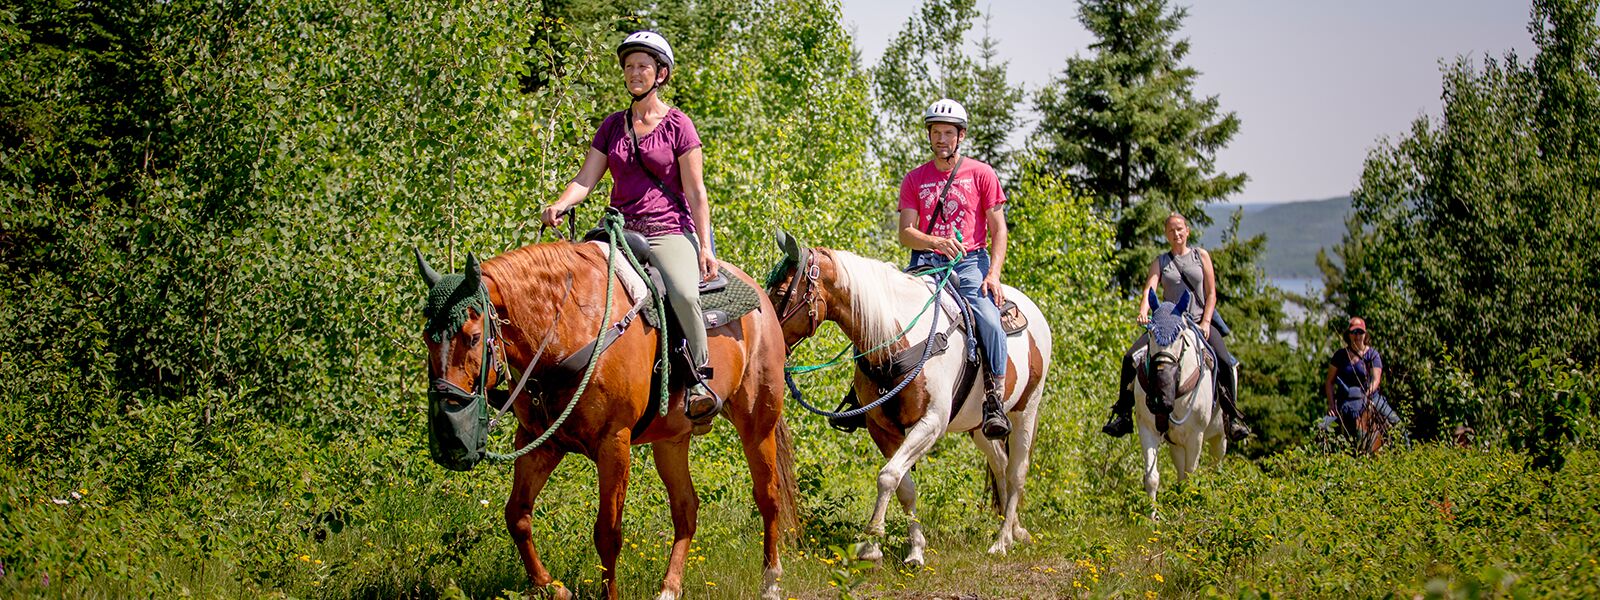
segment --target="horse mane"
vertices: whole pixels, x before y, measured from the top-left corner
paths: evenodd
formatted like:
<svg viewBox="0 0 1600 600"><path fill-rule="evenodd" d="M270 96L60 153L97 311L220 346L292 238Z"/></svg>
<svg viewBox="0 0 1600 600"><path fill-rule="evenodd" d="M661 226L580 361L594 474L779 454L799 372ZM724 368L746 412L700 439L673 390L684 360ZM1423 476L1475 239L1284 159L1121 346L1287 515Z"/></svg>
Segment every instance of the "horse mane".
<svg viewBox="0 0 1600 600"><path fill-rule="evenodd" d="M605 270L605 257L588 244L576 244L565 242L552 242L525 246L507 252L483 262L481 266L485 276L494 281L508 313L527 314L525 310L538 310L541 304L553 305L561 300L569 273L573 277L574 293L581 292L582 275L588 272L603 274Z"/></svg>
<svg viewBox="0 0 1600 600"><path fill-rule="evenodd" d="M860 256L843 250L831 249L830 253L838 269L838 285L850 294L852 313L856 316L858 332L862 337L860 350L875 348L900 335L902 326L896 319L902 316L905 307L898 300L911 288L925 296L927 291L918 279L885 262ZM887 348L879 352L888 352Z"/></svg>

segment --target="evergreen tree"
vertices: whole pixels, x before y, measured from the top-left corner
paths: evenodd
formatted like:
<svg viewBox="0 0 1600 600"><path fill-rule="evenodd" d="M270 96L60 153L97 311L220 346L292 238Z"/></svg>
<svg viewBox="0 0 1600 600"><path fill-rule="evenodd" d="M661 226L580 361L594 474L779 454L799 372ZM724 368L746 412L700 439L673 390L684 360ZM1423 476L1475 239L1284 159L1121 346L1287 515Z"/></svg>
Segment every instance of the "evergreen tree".
<svg viewBox="0 0 1600 600"><path fill-rule="evenodd" d="M969 113L970 124L962 152L992 165L1003 173L1010 158L1005 141L1021 122L1015 110L1024 96L1021 87L1007 82L1007 61L996 61L999 42L988 33L987 16L977 58L965 54L966 36L978 14L972 0L927 0L893 39L872 71L874 105L881 128L873 148L887 178L897 180L911 169L929 159L927 132L922 119L928 105L945 96L960 102Z"/></svg>
<svg viewBox="0 0 1600 600"><path fill-rule="evenodd" d="M1192 89L1198 71L1182 64L1190 49L1187 39L1175 39L1188 10L1173 7L1165 0L1079 0L1079 21L1099 39L1090 46L1093 55L1070 58L1064 72L1037 95L1034 108L1043 117L1033 139L1048 155L1047 167L1069 173L1077 189L1092 196L1098 209L1115 221L1118 259L1117 282L1125 290L1137 284L1161 244L1162 222L1168 212L1179 211L1201 226L1211 222L1200 207L1243 189L1244 174L1217 173L1214 154L1236 134L1240 120L1232 113L1221 113L1217 96L1196 98Z"/></svg>
<svg viewBox="0 0 1600 600"><path fill-rule="evenodd" d="M1009 61L997 60L999 43L991 34L990 24L993 14L984 14L983 36L978 43L978 60L973 64L970 91L961 94L957 99L967 108L973 124L969 131L964 153L993 166L1003 174L1009 169L1012 159L1008 136L1022 124L1015 108L1024 100L1022 87L1010 85L1007 78Z"/></svg>

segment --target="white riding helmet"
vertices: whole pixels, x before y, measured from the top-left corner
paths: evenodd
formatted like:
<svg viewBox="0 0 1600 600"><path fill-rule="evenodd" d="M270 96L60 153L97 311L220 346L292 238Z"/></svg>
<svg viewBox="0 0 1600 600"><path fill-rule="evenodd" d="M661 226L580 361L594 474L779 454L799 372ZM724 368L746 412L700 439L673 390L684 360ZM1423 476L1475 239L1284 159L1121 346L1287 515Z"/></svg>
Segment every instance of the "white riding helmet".
<svg viewBox="0 0 1600 600"><path fill-rule="evenodd" d="M620 63L629 51L638 50L646 52L670 68L675 66L673 52L667 40L661 34L647 30L641 30L628 36L617 49L617 55Z"/></svg>
<svg viewBox="0 0 1600 600"><path fill-rule="evenodd" d="M935 123L948 123L953 124L962 129L966 129L968 122L968 114L962 105L950 98L941 99L930 105L926 112L924 120L926 126Z"/></svg>

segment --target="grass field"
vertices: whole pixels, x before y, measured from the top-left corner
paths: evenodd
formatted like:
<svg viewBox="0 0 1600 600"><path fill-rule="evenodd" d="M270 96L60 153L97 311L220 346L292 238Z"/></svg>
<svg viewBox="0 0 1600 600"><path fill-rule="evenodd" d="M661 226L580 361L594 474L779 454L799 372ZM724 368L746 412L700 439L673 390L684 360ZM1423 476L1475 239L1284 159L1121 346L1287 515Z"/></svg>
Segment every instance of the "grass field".
<svg viewBox="0 0 1600 600"><path fill-rule="evenodd" d="M1523 456L1501 451L1424 446L1363 458L1298 449L1257 463L1231 457L1181 486L1172 485L1169 465L1157 523L1137 479L1136 441L1107 439L1096 432L1105 400L1083 375L1058 377L1049 396L1022 515L1036 542L1000 558L984 554L999 521L989 510L978 454L964 435L943 440L916 471L930 563L915 572L898 566L907 521L892 508L883 569L844 560L866 521L878 459L865 434L839 435L808 414L793 413L803 529L785 553L784 591L792 598L881 597L901 598L1212 597L1268 592L1281 597L1415 596L1436 592L1469 596L1495 590L1554 597L1593 597L1600 592L1595 540L1600 526L1600 456L1581 450L1559 476L1528 469ZM66 486L73 473L5 472L0 500L1 596L82 597L496 598L528 591L500 515L510 470L488 464L468 473L448 473L428 461L420 425L414 438L318 440L288 429L262 426L207 454L176 453L140 471L136 457L108 461ZM703 505L685 586L691 598L751 598L760 581L759 525L732 429L724 423L693 444L695 478ZM563 463L535 509L536 539L551 571L582 598L598 595L600 574L591 539L595 469L580 456ZM671 535L664 491L643 448L636 450L619 577L625 598L654 596Z"/></svg>

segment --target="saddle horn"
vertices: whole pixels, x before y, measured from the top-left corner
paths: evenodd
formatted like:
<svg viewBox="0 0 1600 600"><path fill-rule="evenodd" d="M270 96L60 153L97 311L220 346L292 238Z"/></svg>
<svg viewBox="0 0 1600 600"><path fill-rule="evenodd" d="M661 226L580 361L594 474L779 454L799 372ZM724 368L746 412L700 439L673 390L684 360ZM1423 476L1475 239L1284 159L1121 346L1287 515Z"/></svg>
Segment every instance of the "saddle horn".
<svg viewBox="0 0 1600 600"><path fill-rule="evenodd" d="M441 275L432 268L420 252L420 250L414 247L413 250L420 274L426 281L430 290L441 280Z"/></svg>

